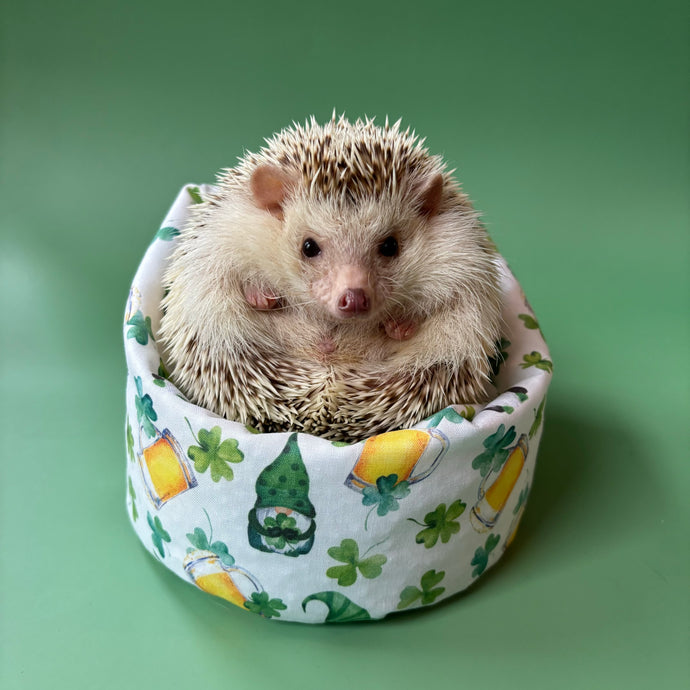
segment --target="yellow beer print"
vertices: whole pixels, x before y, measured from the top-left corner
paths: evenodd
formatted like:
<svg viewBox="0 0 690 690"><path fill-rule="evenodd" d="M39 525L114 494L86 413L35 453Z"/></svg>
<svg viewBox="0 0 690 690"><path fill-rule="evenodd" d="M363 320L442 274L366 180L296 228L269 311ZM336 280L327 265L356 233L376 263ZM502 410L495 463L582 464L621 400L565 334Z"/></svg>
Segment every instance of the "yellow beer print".
<svg viewBox="0 0 690 690"><path fill-rule="evenodd" d="M245 602L251 597L251 593L260 590L258 582L244 569L234 566L225 566L214 552L203 550L197 550L189 553L183 563L185 570L200 589L212 595L222 598L239 607L243 607Z"/></svg>
<svg viewBox="0 0 690 690"><path fill-rule="evenodd" d="M155 440L142 450L139 461L147 491L154 505L158 508L173 497L195 486L197 482L179 444L167 428L161 432L157 431Z"/></svg>
<svg viewBox="0 0 690 690"><path fill-rule="evenodd" d="M494 481L486 490L485 486L491 477L493 479L493 472L486 475L479 488L478 499L470 514L470 521L477 532L487 531L494 526L513 491L523 469L528 452L527 436L523 434L513 448Z"/></svg>
<svg viewBox="0 0 690 690"><path fill-rule="evenodd" d="M422 480L430 474L448 449L449 442L445 434L435 428L429 429L408 429L390 432L371 437L366 441L358 460L345 482L347 486L356 490L361 490L367 486L375 486L377 478L396 474L399 482L405 480L412 483Z"/></svg>

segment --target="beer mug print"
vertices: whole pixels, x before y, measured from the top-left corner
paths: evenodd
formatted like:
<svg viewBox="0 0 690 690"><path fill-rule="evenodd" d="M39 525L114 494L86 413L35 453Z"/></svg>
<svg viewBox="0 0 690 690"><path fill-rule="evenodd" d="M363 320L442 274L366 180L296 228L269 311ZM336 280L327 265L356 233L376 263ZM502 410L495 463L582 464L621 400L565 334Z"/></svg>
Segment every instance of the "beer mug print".
<svg viewBox="0 0 690 690"><path fill-rule="evenodd" d="M397 475L397 482L406 481L411 484L422 480L430 475L447 451L449 442L445 434L435 427L427 429L408 429L389 432L371 437L365 442L358 460L344 483L352 489L359 491L369 486L375 486L378 478L384 476Z"/></svg>
<svg viewBox="0 0 690 690"><path fill-rule="evenodd" d="M488 472L481 483L478 490L478 501L472 509L470 516L470 520L475 530L480 533L488 531L495 525L514 489L519 479L528 454L527 434L522 434L498 472L492 471ZM492 484L486 488L490 480Z"/></svg>
<svg viewBox="0 0 690 690"><path fill-rule="evenodd" d="M183 451L178 442L167 428L161 432L154 426L155 434L154 440L147 446L143 448L142 433L140 429L140 446L142 450L138 457L145 487L149 497L157 509L173 497L197 485L196 479Z"/></svg>
<svg viewBox="0 0 690 690"><path fill-rule="evenodd" d="M262 588L253 576L245 570L236 566L227 566L221 562L218 556L214 552L203 550L193 550L185 558L183 564L184 569L199 588L208 593L222 598L239 607L243 607L245 602L250 600L252 592L259 592Z"/></svg>

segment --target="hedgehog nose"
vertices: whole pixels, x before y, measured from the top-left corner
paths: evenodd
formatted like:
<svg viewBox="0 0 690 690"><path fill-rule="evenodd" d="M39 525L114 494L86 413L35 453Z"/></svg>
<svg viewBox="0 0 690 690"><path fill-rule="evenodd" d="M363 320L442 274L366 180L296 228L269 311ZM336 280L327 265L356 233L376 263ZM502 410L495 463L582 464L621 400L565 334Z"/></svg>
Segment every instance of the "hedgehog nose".
<svg viewBox="0 0 690 690"><path fill-rule="evenodd" d="M346 316L352 316L367 312L370 307L370 301L365 291L361 288L351 289L348 288L340 297L338 301L338 308L341 313Z"/></svg>

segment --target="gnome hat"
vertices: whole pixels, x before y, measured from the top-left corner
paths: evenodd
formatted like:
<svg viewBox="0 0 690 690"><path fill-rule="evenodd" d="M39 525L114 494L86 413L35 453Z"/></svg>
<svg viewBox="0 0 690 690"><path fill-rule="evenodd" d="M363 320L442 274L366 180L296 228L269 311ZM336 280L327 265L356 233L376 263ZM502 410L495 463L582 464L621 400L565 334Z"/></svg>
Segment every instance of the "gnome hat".
<svg viewBox="0 0 690 690"><path fill-rule="evenodd" d="M281 507L295 511L309 518L315 518L315 509L308 496L309 486L309 479L297 442L297 434L293 433L289 437L285 447L278 457L259 474L256 483L257 500L255 504L255 509Z"/></svg>

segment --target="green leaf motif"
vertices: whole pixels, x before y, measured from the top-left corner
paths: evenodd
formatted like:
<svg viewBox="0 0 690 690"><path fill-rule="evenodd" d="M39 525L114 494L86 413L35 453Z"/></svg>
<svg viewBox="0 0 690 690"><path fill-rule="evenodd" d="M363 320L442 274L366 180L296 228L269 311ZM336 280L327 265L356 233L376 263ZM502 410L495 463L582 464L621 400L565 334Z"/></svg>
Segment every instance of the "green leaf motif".
<svg viewBox="0 0 690 690"><path fill-rule="evenodd" d="M155 236L155 239L159 239L165 241L170 241L176 237L180 234L180 230L174 227L169 226L163 227L158 230Z"/></svg>
<svg viewBox="0 0 690 690"><path fill-rule="evenodd" d="M205 532L201 527L196 527L193 532L186 535L192 546L196 549L210 551L214 553L219 559L223 565L228 566L234 565L235 561L234 557L230 554L227 546L224 542L216 541L209 543L209 537L207 537ZM189 548L188 552L193 550Z"/></svg>
<svg viewBox="0 0 690 690"><path fill-rule="evenodd" d="M138 422L148 437L155 437L156 431L153 422L157 420L157 414L153 408L153 401L149 394L144 395L141 377L136 376L134 380L137 391L135 398L135 406L137 414L137 418Z"/></svg>
<svg viewBox="0 0 690 690"><path fill-rule="evenodd" d="M474 407L470 405L466 405L464 409L460 414L464 419L471 422L476 414Z"/></svg>
<svg viewBox="0 0 690 690"><path fill-rule="evenodd" d="M343 539L339 547L334 546L328 549L328 555L338 561L347 564L340 566L334 566L328 569L326 573L327 577L337 579L339 585L344 587L352 585L356 582L358 570L365 579L373 579L382 574L382 567L387 561L387 557L380 554L359 560L359 547L353 539Z"/></svg>
<svg viewBox="0 0 690 690"><path fill-rule="evenodd" d="M526 369L533 366L539 369L552 373L553 369L553 365L551 361L547 359L544 359L540 353L536 351L532 351L531 353L523 356L523 362L520 364L521 368Z"/></svg>
<svg viewBox="0 0 690 690"><path fill-rule="evenodd" d="M138 311L128 319L126 324L130 326L130 328L127 333L127 338L129 339L133 338L141 345L147 345L149 337L153 340L155 340L152 330L151 319L148 315L146 318L140 310L136 310Z"/></svg>
<svg viewBox="0 0 690 690"><path fill-rule="evenodd" d="M500 469L508 457L510 450L510 446L516 437L515 427L511 426L506 432L505 427L502 423L498 428L496 432L484 440L483 444L486 450L474 459L472 463L473 470L479 469L482 477L485 477L491 471L496 471Z"/></svg>
<svg viewBox="0 0 690 690"><path fill-rule="evenodd" d="M456 424L462 423L466 418L463 413L459 413L451 407L447 407L431 416L426 421L429 427L436 427L445 419Z"/></svg>
<svg viewBox="0 0 690 690"><path fill-rule="evenodd" d="M136 496L131 477L128 477L128 489L130 497L132 501L132 516L134 522L138 519L138 512L136 508Z"/></svg>
<svg viewBox="0 0 690 690"><path fill-rule="evenodd" d="M490 534L487 538L484 547L478 547L470 564L475 567L472 573L472 577L477 577L483 573L488 565L489 555L496 547L500 540L500 535Z"/></svg>
<svg viewBox="0 0 690 690"><path fill-rule="evenodd" d="M422 576L420 584L421 589L414 586L409 586L404 588L400 595L400 601L397 606L398 610L406 608L420 599L422 605L427 605L432 603L445 591L445 587L435 587L442 581L445 576L445 571L437 572L434 570L429 570Z"/></svg>
<svg viewBox="0 0 690 690"><path fill-rule="evenodd" d="M159 362L158 373L153 376L153 381L154 385L161 387L165 387L165 382L169 377L170 375L165 366L161 358Z"/></svg>
<svg viewBox="0 0 690 690"><path fill-rule="evenodd" d="M231 481L234 477L233 471L229 464L241 462L244 458L243 452L239 449L237 440L230 438L221 442L221 426L215 426L211 430L199 429L197 440L199 444L190 446L188 450L188 455L193 462L197 471L202 473L210 468L211 478L214 482L219 482L221 478Z"/></svg>
<svg viewBox="0 0 690 690"><path fill-rule="evenodd" d="M518 515L517 514L526 502L529 495L530 490L531 486L526 486L521 492L518 498L518 500L513 512L514 515Z"/></svg>
<svg viewBox="0 0 690 690"><path fill-rule="evenodd" d="M409 486L409 482L405 480L398 482L398 477L396 473L391 475L379 477L376 481L376 486L372 487L365 487L363 490L363 498L362 503L366 506L377 506L377 515L384 516L391 511L395 511L399 509L399 505L398 501L409 495L410 491Z"/></svg>
<svg viewBox="0 0 690 690"><path fill-rule="evenodd" d="M193 203L196 204L203 203L203 200L201 196L200 191L198 186L187 186L187 190L191 198Z"/></svg>
<svg viewBox="0 0 690 690"><path fill-rule="evenodd" d="M161 557L164 558L165 554L163 542L171 543L171 538L168 532L164 529L159 517L152 518L150 512L147 512L147 521L152 531L152 542L159 552Z"/></svg>
<svg viewBox="0 0 690 690"><path fill-rule="evenodd" d="M524 324L527 329L535 330L539 330L539 325L536 319L532 315L523 313L524 314L518 314L518 318L522 320Z"/></svg>
<svg viewBox="0 0 690 690"><path fill-rule="evenodd" d="M265 591L261 592L253 592L251 596L251 601L244 601L244 607L250 611L269 619L275 617L281 617L279 612L288 609L282 600L277 598L271 599Z"/></svg>
<svg viewBox="0 0 690 690"><path fill-rule="evenodd" d="M325 604L329 610L324 622L340 623L362 621L370 621L371 617L367 610L354 603L347 597L339 592L333 591L323 591L307 596L302 603L302 607L305 612L307 604L312 601L319 601Z"/></svg>
<svg viewBox="0 0 690 690"><path fill-rule="evenodd" d="M441 543L447 543L453 534L457 534L460 530L460 524L455 520L465 511L466 505L463 501L458 500L449 505L447 511L445 503L439 505L433 512L427 513L424 519L424 523L416 523L422 524L426 527L417 534L415 540L417 544L424 544L425 548L429 549L436 545L440 537Z"/></svg>
<svg viewBox="0 0 690 690"><path fill-rule="evenodd" d="M517 397L520 402L523 402L529 399L529 396L526 389L520 386L516 386L508 389L507 392L513 393Z"/></svg>
<svg viewBox="0 0 690 690"><path fill-rule="evenodd" d="M134 452L134 439L131 424L128 417L127 419L126 440L127 447L127 451L130 461L135 461Z"/></svg>
<svg viewBox="0 0 690 690"><path fill-rule="evenodd" d="M537 432L542 423L543 417L543 412L546 400L544 397L538 407L535 411L535 418L533 423L531 426L528 435L531 440Z"/></svg>
<svg viewBox="0 0 690 690"><path fill-rule="evenodd" d="M346 447L350 445L348 442L340 441L333 441L332 440L331 445L338 448L342 447Z"/></svg>

